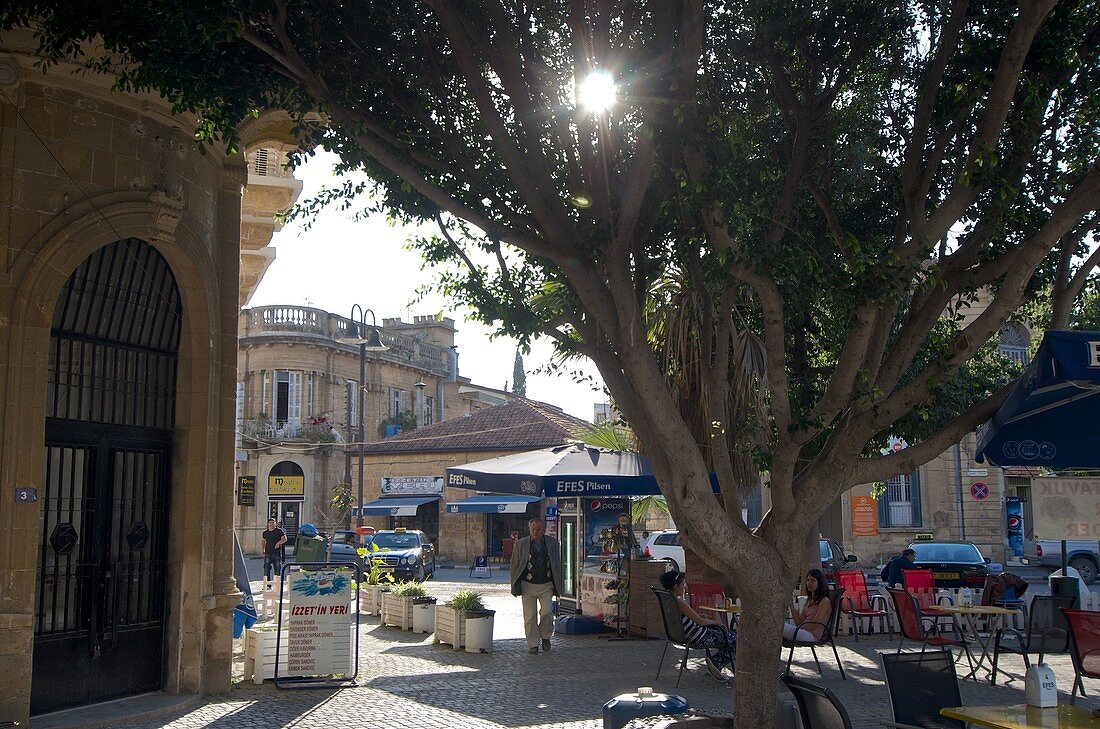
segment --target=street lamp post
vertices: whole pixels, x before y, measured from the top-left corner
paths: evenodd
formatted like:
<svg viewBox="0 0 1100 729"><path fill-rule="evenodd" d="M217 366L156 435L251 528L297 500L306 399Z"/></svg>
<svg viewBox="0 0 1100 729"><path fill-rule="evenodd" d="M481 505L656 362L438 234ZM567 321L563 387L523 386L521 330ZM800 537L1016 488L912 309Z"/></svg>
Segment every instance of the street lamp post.
<svg viewBox="0 0 1100 729"><path fill-rule="evenodd" d="M363 392L366 376L366 351L380 352L389 349L382 342L375 315L372 310L363 308L356 304L352 307L347 334L337 340L343 344L358 344L359 364L359 380L357 384L357 444L358 466L357 511L356 526L363 526L364 473L364 448L365 436L364 397ZM367 312L371 317L371 325L368 329L366 319ZM358 319L355 315L358 310Z"/></svg>

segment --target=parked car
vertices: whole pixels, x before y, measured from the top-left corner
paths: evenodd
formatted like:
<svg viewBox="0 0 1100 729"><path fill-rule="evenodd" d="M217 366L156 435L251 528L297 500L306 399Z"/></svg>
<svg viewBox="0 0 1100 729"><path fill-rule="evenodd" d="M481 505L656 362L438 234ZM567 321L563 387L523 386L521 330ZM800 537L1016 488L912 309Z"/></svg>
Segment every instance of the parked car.
<svg viewBox="0 0 1100 729"><path fill-rule="evenodd" d="M655 560L663 560L669 563L671 569L682 570L685 565L685 558L684 551L678 530L663 530L652 533L639 544L643 556L648 556Z"/></svg>
<svg viewBox="0 0 1100 729"><path fill-rule="evenodd" d="M924 541L911 543L907 546L916 552L915 566L932 570L933 579L936 587L951 588L969 587L974 588L983 588L988 572L989 559L984 557L976 545L969 542Z"/></svg>
<svg viewBox="0 0 1100 729"><path fill-rule="evenodd" d="M336 530L328 549L328 562L355 562L359 561L357 550L362 544L360 537L353 530Z"/></svg>
<svg viewBox="0 0 1100 729"><path fill-rule="evenodd" d="M831 539L821 538L819 542L819 548L821 564L821 568L826 578L826 582L831 589L837 585L837 573L846 568L849 563L855 563L858 559L856 555L846 555L840 545Z"/></svg>
<svg viewBox="0 0 1100 729"><path fill-rule="evenodd" d="M436 569L436 558L434 548L427 535L420 530L399 529L379 531L374 534L371 546L371 557L373 561L381 560L383 569L393 573L396 578L420 581L433 577Z"/></svg>
<svg viewBox="0 0 1100 729"><path fill-rule="evenodd" d="M684 551L678 530L665 530L652 533L640 546L643 554L655 559L666 560L674 569L682 570L685 564ZM840 545L829 539L819 539L821 567L831 588L836 585L836 573L850 563L857 562L856 555L845 555Z"/></svg>
<svg viewBox="0 0 1100 729"><path fill-rule="evenodd" d="M1068 565L1076 569L1086 584L1093 584L1100 569L1100 555L1097 541L1068 540L1066 544ZM1021 560L1024 564L1044 567L1051 570L1061 569L1061 542L1057 540L1024 540L1024 553Z"/></svg>

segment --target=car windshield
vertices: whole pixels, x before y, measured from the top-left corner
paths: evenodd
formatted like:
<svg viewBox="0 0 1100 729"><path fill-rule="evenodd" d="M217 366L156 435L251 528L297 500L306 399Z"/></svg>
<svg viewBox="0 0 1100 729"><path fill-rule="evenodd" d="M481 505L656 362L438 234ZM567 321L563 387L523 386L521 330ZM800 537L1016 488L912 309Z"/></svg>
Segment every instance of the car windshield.
<svg viewBox="0 0 1100 729"><path fill-rule="evenodd" d="M968 544L914 544L910 547L915 550L917 562L944 562L967 563L982 563L984 560L975 546Z"/></svg>
<svg viewBox="0 0 1100 729"><path fill-rule="evenodd" d="M375 535L372 545L380 549L403 549L414 548L420 546L418 537L414 534L380 533Z"/></svg>

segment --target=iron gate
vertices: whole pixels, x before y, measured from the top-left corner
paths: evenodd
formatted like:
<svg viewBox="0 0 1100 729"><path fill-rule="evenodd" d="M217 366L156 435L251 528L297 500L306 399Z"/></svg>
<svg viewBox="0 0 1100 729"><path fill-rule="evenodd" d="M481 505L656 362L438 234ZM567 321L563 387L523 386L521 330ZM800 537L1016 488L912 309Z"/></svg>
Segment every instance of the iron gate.
<svg viewBox="0 0 1100 729"><path fill-rule="evenodd" d="M42 492L31 706L32 714L161 688L163 671L166 559L167 555L170 447L174 414L176 368L181 316L178 290L166 262L151 246L133 239L114 243L93 254L74 272L55 307L49 365L44 476Z"/></svg>

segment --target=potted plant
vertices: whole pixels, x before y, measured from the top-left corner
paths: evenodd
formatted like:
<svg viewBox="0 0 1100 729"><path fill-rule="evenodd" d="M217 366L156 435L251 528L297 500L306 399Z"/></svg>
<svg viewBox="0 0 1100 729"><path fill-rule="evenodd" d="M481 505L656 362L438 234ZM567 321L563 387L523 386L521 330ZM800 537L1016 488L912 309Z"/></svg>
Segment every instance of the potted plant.
<svg viewBox="0 0 1100 729"><path fill-rule="evenodd" d="M414 633L434 633L436 616L436 598L432 596L426 596L413 598L413 603L412 612L413 616L412 629Z"/></svg>
<svg viewBox="0 0 1100 729"><path fill-rule="evenodd" d="M414 605L417 599L427 597L427 592L422 583L413 581L398 582L386 593L382 594L382 624L398 627L403 630L413 630Z"/></svg>
<svg viewBox="0 0 1100 729"><path fill-rule="evenodd" d="M369 550L361 548L357 551L365 561L364 579L360 591L360 612L373 615L381 615L383 594L389 591L394 581L392 573L384 569L384 562L381 557L369 556Z"/></svg>
<svg viewBox="0 0 1100 729"><path fill-rule="evenodd" d="M466 620L469 612L484 612L485 608L481 594L473 590L465 589L457 591L447 602L436 606L435 642L449 644L456 650L460 650L465 646L466 632Z"/></svg>

